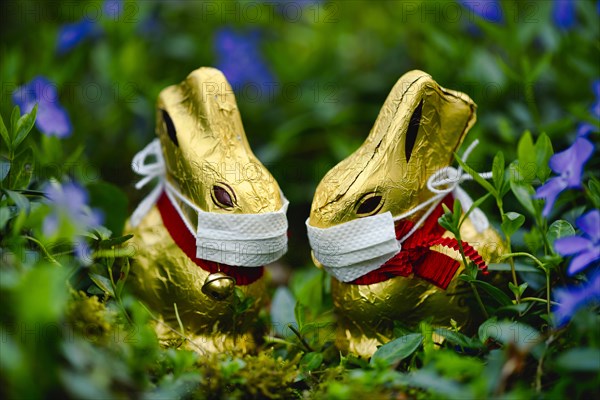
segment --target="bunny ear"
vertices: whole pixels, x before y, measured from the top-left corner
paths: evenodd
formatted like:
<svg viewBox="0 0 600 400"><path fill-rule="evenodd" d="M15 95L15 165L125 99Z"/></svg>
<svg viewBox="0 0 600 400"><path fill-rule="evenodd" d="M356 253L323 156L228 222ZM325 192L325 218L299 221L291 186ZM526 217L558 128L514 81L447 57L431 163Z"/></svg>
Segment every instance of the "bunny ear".
<svg viewBox="0 0 600 400"><path fill-rule="evenodd" d="M423 100L421 100L418 106L413 112L411 116L406 134L405 143L404 147L406 160L408 162L410 159L417 137L421 123L423 104Z"/></svg>
<svg viewBox="0 0 600 400"><path fill-rule="evenodd" d="M197 116L198 121L203 127L207 134L219 142L233 144L248 144L233 90L222 72L214 68L202 67L190 73L181 86L185 97L189 100L189 104L193 109L193 115Z"/></svg>
<svg viewBox="0 0 600 400"><path fill-rule="evenodd" d="M377 146L379 156L383 159L393 160L398 163L403 161L405 166L410 162L415 168L417 163L425 168L437 168L447 165L452 159L452 155L459 147L465 135L475 121L475 104L468 96L462 93L442 88L425 72L416 70L407 73L401 77L392 89L381 110L367 143Z"/></svg>

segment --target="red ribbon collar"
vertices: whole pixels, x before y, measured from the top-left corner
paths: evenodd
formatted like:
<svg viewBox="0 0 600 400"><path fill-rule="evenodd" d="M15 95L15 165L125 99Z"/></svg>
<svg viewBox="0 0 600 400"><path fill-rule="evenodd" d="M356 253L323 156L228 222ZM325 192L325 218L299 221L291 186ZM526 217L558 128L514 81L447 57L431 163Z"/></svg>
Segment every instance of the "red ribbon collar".
<svg viewBox="0 0 600 400"><path fill-rule="evenodd" d="M196 258L196 238L191 234L180 216L168 197L164 191L157 201L157 206L161 216L164 225L172 238L179 248L186 254L188 258L205 271L212 273L218 272L222 272L235 279L237 285L247 285L252 283L259 279L264 274L264 267L242 267L232 266L202 259Z"/></svg>
<svg viewBox="0 0 600 400"><path fill-rule="evenodd" d="M452 209L453 196L449 194L432 213L418 230L402 243L402 250L378 269L354 280L352 284L367 285L382 282L396 276L408 276L414 273L418 277L422 278L445 290L458 270L461 263L444 254L431 249L431 247L438 245L459 251L460 246L456 238L442 238L445 231L438 223L438 219L444 214L442 203ZM487 275L487 265L477 251L468 243L463 241L462 245L466 256L482 270ZM414 226L413 222L404 220L395 224L396 239L404 237Z"/></svg>

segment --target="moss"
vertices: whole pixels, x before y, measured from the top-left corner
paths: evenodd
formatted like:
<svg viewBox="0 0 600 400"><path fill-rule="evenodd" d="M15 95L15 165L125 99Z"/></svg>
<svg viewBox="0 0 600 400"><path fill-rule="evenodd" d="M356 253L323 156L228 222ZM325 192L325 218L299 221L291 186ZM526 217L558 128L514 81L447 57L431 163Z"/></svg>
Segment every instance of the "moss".
<svg viewBox="0 0 600 400"><path fill-rule="evenodd" d="M106 308L104 303L100 302L97 296L88 296L82 291L74 292L73 290L71 299L68 304L65 318L67 323L72 329L75 334L83 337L90 342L100 343L105 344L112 336L112 328L115 322L115 314Z"/></svg>
<svg viewBox="0 0 600 400"><path fill-rule="evenodd" d="M297 365L300 359L286 360L278 357L274 357L273 352L269 350L258 354L239 357L221 354L210 356L199 360L199 370L204 379L194 397L200 399L219 399L223 398L234 399L287 399L300 398L299 394L293 385L299 375Z"/></svg>

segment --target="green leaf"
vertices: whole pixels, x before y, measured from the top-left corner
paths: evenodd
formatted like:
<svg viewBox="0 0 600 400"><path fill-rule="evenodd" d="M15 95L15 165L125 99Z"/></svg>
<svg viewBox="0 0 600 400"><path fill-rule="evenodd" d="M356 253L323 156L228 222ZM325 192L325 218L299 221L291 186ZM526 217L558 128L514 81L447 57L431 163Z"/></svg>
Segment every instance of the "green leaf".
<svg viewBox="0 0 600 400"><path fill-rule="evenodd" d="M412 333L414 334L405 335L385 344L378 348L371 358L370 363L373 365L377 363L381 363L390 366L394 365L413 354L420 346L423 340L422 334L418 333Z"/></svg>
<svg viewBox="0 0 600 400"><path fill-rule="evenodd" d="M275 291L271 304L271 322L276 332L283 334L285 331L288 324L298 325L294 313L296 300L290 290L284 286L280 286Z"/></svg>
<svg viewBox="0 0 600 400"><path fill-rule="evenodd" d="M1 159L0 157L0 182L4 180L8 174L10 170L11 165L10 163L6 158L2 157ZM7 187L4 183L1 187Z"/></svg>
<svg viewBox="0 0 600 400"><path fill-rule="evenodd" d="M17 130L17 124L21 115L19 106L15 106L13 109L11 116L11 129L10 133L11 137L11 143L14 138Z"/></svg>
<svg viewBox="0 0 600 400"><path fill-rule="evenodd" d="M528 286L528 283L526 282L518 286L511 282L509 282L508 285L510 290L514 293L515 297L521 297L524 292Z"/></svg>
<svg viewBox="0 0 600 400"><path fill-rule="evenodd" d="M441 328L437 328L433 330L436 334L444 338L449 342L455 345L460 346L464 348L475 349L482 348L483 344L480 340L471 338L459 332L448 329Z"/></svg>
<svg viewBox="0 0 600 400"><path fill-rule="evenodd" d="M512 179L510 181L510 186L511 190L515 197L519 202L531 215L535 217L537 213L533 201L533 195L536 193L531 184L522 181L518 182Z"/></svg>
<svg viewBox="0 0 600 400"><path fill-rule="evenodd" d="M16 156L12 163L7 181L8 187L15 190L20 189L25 189L28 187L34 171L34 156L31 148L27 148Z"/></svg>
<svg viewBox="0 0 600 400"><path fill-rule="evenodd" d="M547 235L546 235L548 242L553 244L556 240L563 237L567 237L575 235L575 230L571 224L567 221L563 220L557 220L552 223L548 229Z"/></svg>
<svg viewBox="0 0 600 400"><path fill-rule="evenodd" d="M299 330L302 330L305 324L305 316L306 312L305 307L301 302L297 301L296 302L294 309L294 314L298 327Z"/></svg>
<svg viewBox="0 0 600 400"><path fill-rule="evenodd" d="M36 104L30 113L24 115L18 120L16 128L16 132L13 133L14 137L12 145L13 145L13 148L17 148L22 141L26 138L35 123L38 105Z"/></svg>
<svg viewBox="0 0 600 400"><path fill-rule="evenodd" d="M550 176L551 170L548 164L550 159L554 152L552 146L550 138L543 132L538 138L535 145L536 161L537 166L536 173L537 177L543 182Z"/></svg>
<svg viewBox="0 0 600 400"><path fill-rule="evenodd" d="M600 208L600 182L597 178L593 177L592 177L588 183L590 198L595 208Z"/></svg>
<svg viewBox="0 0 600 400"><path fill-rule="evenodd" d="M124 287L126 281L128 277L130 269L130 265L129 258L128 259L127 257L123 259L123 265L120 272L120 275L117 281L116 286L117 295L120 296Z"/></svg>
<svg viewBox="0 0 600 400"><path fill-rule="evenodd" d="M491 183L490 183L480 176L474 169L469 166L459 157L455 153L455 158L458 163L463 169L464 171L472 176L474 180L495 197L498 197L498 193Z"/></svg>
<svg viewBox="0 0 600 400"><path fill-rule="evenodd" d="M588 348L578 347L569 350L559 355L556 360L556 364L559 368L574 371L587 371L592 372L600 370L600 349L596 348Z"/></svg>
<svg viewBox="0 0 600 400"><path fill-rule="evenodd" d="M11 146L11 142L8 131L4 123L2 116L0 114L0 135L2 139L8 148L12 147Z"/></svg>
<svg viewBox="0 0 600 400"><path fill-rule="evenodd" d="M0 230L3 230L8 222L10 218L10 210L6 207L0 207Z"/></svg>
<svg viewBox="0 0 600 400"><path fill-rule="evenodd" d="M25 196L18 192L11 190L7 190L5 189L4 191L14 203L19 211L20 211L24 210L26 214L29 214L30 210L30 204L29 200Z"/></svg>
<svg viewBox="0 0 600 400"><path fill-rule="evenodd" d="M109 296L115 297L115 294L113 290L112 285L109 279L103 276L96 274L90 273L89 276L92 281L105 293L111 295Z"/></svg>
<svg viewBox="0 0 600 400"><path fill-rule="evenodd" d="M471 213L471 212L477 208L486 200L493 194L489 193L488 193L483 196L475 201L463 216L461 222L461 226L464 221Z"/></svg>
<svg viewBox="0 0 600 400"><path fill-rule="evenodd" d="M502 216L502 220L501 227L506 236L511 236L522 226L525 221L525 217L521 214L514 212L507 212Z"/></svg>
<svg viewBox="0 0 600 400"><path fill-rule="evenodd" d="M505 320L501 321L498 321L494 318L486 321L479 327L479 337L484 343L489 337L500 343L505 344L512 343L521 349L526 349L540 342L541 338L541 334L535 329L528 325L517 322L513 322Z"/></svg>
<svg viewBox="0 0 600 400"><path fill-rule="evenodd" d="M504 306L512 304L512 300L502 291L496 287L484 281L477 280L473 280L472 283L478 287L482 289L488 294L502 306Z"/></svg>
<svg viewBox="0 0 600 400"><path fill-rule="evenodd" d="M517 147L518 161L518 169L519 175L517 179L520 181L523 180L527 182L531 182L536 177L537 167L536 151L530 131L526 131L520 139Z"/></svg>
<svg viewBox="0 0 600 400"><path fill-rule="evenodd" d="M105 249L114 247L124 243L130 239L134 236L133 234L130 234L126 235L103 240L100 243L100 248L101 248Z"/></svg>
<svg viewBox="0 0 600 400"><path fill-rule="evenodd" d="M453 221L456 226L460 220L462 213L462 207L460 202L458 199L454 199L453 208Z"/></svg>
<svg viewBox="0 0 600 400"><path fill-rule="evenodd" d="M494 158L492 168L492 178L496 189L499 193L502 191L502 187L504 183L505 167L505 162L503 153L500 151L498 151Z"/></svg>
<svg viewBox="0 0 600 400"><path fill-rule="evenodd" d="M323 361L323 354L319 352L310 352L305 354L300 361L300 368L305 371L312 371L320 367Z"/></svg>

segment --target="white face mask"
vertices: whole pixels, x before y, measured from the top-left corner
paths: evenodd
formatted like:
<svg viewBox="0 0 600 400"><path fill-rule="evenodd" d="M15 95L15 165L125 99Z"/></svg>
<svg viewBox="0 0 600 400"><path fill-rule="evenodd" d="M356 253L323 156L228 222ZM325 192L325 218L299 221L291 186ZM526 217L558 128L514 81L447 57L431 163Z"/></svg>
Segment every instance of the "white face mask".
<svg viewBox="0 0 600 400"><path fill-rule="evenodd" d="M473 179L471 175L464 173L462 168L445 167L436 172L428 179L427 186L434 196L401 215L393 217L390 212L357 219L327 228L318 228L310 225L307 218L306 223L309 240L314 256L332 276L343 282L350 282L372 271L376 270L401 251L402 243L410 237L416 231L438 206L447 194L452 193L455 199L459 200L465 213L471 208L473 202L466 192L459 186L463 181ZM395 222L407 218L428 206L430 206L405 236L397 240L395 232ZM468 215L478 232L482 232L489 227L489 223L482 211L476 208ZM462 158L465 162L472 149L479 143L475 140L464 153ZM491 173L482 173L481 176L487 179L491 178Z"/></svg>
<svg viewBox="0 0 600 400"><path fill-rule="evenodd" d="M160 183L153 190L139 205L130 218L131 225L135 227L152 207L164 190L179 215L192 235L196 238L197 258L234 266L255 267L261 266L275 261L287 252L287 233L288 225L286 215L289 202L281 193L282 206L278 211L258 214L231 214L208 212L201 209L192 202L167 181L165 166L159 141L156 139L135 156L132 165L133 171L145 177L135 186L139 189L155 177L160 178ZM177 199L193 209L197 213L198 221L197 228L193 227L182 210ZM152 154L157 160L153 163L146 163L146 158Z"/></svg>

